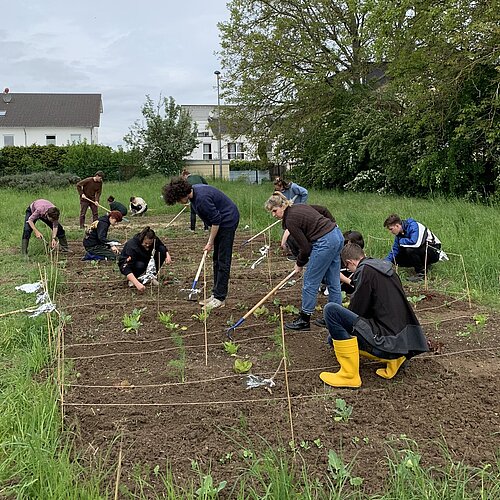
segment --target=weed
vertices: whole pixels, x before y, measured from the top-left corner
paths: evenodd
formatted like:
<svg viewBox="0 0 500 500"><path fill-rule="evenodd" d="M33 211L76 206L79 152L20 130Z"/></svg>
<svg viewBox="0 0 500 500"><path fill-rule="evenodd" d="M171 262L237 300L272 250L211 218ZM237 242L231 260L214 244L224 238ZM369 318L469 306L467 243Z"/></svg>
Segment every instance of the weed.
<svg viewBox="0 0 500 500"><path fill-rule="evenodd" d="M184 384L185 380L186 352L183 339L179 333L174 330L172 333L172 339L174 343L178 349L179 354L177 359L173 359L168 362L168 367L172 370L176 372L179 379Z"/></svg>
<svg viewBox="0 0 500 500"><path fill-rule="evenodd" d="M334 411L334 421L338 422L342 421L343 422L347 422L350 418L354 407L348 405L344 399L338 398L335 401L336 407Z"/></svg>
<svg viewBox="0 0 500 500"><path fill-rule="evenodd" d="M134 331L136 334L142 324L140 321L140 318L142 313L142 309L135 308L130 315L124 314L122 321L124 327L122 331L129 332Z"/></svg>
<svg viewBox="0 0 500 500"><path fill-rule="evenodd" d="M225 352L232 356L236 356L240 346L234 342L230 341L227 341L223 343L223 345Z"/></svg>

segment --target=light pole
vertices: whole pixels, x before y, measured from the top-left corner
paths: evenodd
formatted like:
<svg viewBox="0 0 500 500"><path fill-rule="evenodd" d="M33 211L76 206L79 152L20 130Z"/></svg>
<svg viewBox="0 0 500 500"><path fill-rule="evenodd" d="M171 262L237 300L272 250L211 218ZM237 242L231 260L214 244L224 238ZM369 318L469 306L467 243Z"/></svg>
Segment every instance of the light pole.
<svg viewBox="0 0 500 500"><path fill-rule="evenodd" d="M217 98L218 120L218 138L219 160L219 171L221 180L223 175L222 160L222 156L221 135L221 129L220 106L220 72L221 71L217 70L213 72L216 76L217 84Z"/></svg>

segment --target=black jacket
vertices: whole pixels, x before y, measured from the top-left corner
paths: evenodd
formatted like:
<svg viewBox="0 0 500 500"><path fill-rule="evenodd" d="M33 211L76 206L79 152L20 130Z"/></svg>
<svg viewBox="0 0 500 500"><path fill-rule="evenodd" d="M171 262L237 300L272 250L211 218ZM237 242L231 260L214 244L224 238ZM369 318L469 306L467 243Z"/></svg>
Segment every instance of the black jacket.
<svg viewBox="0 0 500 500"><path fill-rule="evenodd" d="M139 234L136 234L135 236L126 242L118 259L118 263L121 273L125 275L125 276L133 272L135 266L134 262L141 262L146 265L149 263L154 248L156 252L155 255L155 260L158 270L160 267L160 254L166 255L168 251L166 247L157 236L154 245L148 250L142 246L139 238Z"/></svg>
<svg viewBox="0 0 500 500"><path fill-rule="evenodd" d="M83 242L84 248L89 248L94 247L98 245L104 245L108 244L111 240L107 237L110 225L109 214L99 217L96 227L88 230L85 235Z"/></svg>

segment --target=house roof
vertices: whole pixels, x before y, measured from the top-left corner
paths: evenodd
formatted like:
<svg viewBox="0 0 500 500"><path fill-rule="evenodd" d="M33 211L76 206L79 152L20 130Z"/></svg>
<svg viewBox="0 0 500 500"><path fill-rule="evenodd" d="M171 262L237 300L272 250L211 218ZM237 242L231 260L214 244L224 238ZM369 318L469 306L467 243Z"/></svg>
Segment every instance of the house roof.
<svg viewBox="0 0 500 500"><path fill-rule="evenodd" d="M101 94L75 94L1 93L0 98L0 127L98 127L100 123L100 114L102 110L102 103Z"/></svg>

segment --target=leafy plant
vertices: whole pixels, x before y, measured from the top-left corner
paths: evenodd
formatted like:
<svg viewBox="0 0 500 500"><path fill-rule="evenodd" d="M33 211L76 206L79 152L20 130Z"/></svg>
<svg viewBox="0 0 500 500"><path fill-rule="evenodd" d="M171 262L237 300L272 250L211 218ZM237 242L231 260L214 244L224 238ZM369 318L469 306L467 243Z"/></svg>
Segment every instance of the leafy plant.
<svg viewBox="0 0 500 500"><path fill-rule="evenodd" d="M279 321L280 319L280 315L277 313L273 313L269 315L268 318L267 318L270 323L275 323Z"/></svg>
<svg viewBox="0 0 500 500"><path fill-rule="evenodd" d="M306 440L302 440L300 443L300 447L304 450L308 451L311 447L310 442Z"/></svg>
<svg viewBox="0 0 500 500"><path fill-rule="evenodd" d="M281 304L281 300L279 298L275 298L273 301L273 305L277 306L278 308Z"/></svg>
<svg viewBox="0 0 500 500"><path fill-rule="evenodd" d="M235 324L234 318L232 314L231 314L229 319L226 322L227 325L231 327L232 326Z"/></svg>
<svg viewBox="0 0 500 500"><path fill-rule="evenodd" d="M252 368L253 364L250 360L236 359L234 363L234 365L233 370L234 368L235 373L247 373Z"/></svg>
<svg viewBox="0 0 500 500"><path fill-rule="evenodd" d="M344 399L338 398L335 401L336 407L334 410L334 421L338 422L342 421L347 422L351 416L354 407L348 405Z"/></svg>
<svg viewBox="0 0 500 500"><path fill-rule="evenodd" d="M283 311L284 313L293 314L299 314L300 310L295 306L290 304L283 307Z"/></svg>
<svg viewBox="0 0 500 500"><path fill-rule="evenodd" d="M204 308L197 314L193 314L192 317L193 319L197 319L199 322L204 323L208 318L210 314L211 310L210 308Z"/></svg>
<svg viewBox="0 0 500 500"><path fill-rule="evenodd" d="M269 310L266 306L262 306L258 308L253 312L253 315L257 318L264 315L269 314Z"/></svg>
<svg viewBox="0 0 500 500"><path fill-rule="evenodd" d="M223 343L223 345L225 352L232 356L236 356L240 346L234 342L230 341L227 341Z"/></svg>
<svg viewBox="0 0 500 500"><path fill-rule="evenodd" d="M338 483L342 483L347 480L353 486L360 486L364 480L360 477L355 477L351 476L349 469L343 462L340 456L333 450L329 450L328 457L328 469L332 476Z"/></svg>
<svg viewBox="0 0 500 500"><path fill-rule="evenodd" d="M173 317L174 313L170 312L167 313L161 312L158 313L158 318L159 320L167 329L172 330L180 328L180 329L184 331L188 328L184 326L181 327L178 323L173 322Z"/></svg>
<svg viewBox="0 0 500 500"><path fill-rule="evenodd" d="M136 334L142 324L140 321L140 318L143 310L135 308L130 315L124 314L122 321L124 327L122 331L129 332L134 331Z"/></svg>
<svg viewBox="0 0 500 500"><path fill-rule="evenodd" d="M427 297L424 295L420 295L416 296L408 296L407 298L408 302L409 302L414 306L419 302L425 299Z"/></svg>
<svg viewBox="0 0 500 500"><path fill-rule="evenodd" d="M184 383L185 381L186 352L183 339L181 335L175 330L172 333L172 339L174 343L178 349L178 359L173 359L168 362L168 367L176 372L181 382Z"/></svg>
<svg viewBox="0 0 500 500"><path fill-rule="evenodd" d="M195 491L196 495L199 500L213 499L217 498L219 494L227 485L227 481L221 481L218 486L215 486L211 474L202 474L199 466L197 461L192 460L191 465L192 469L199 473L201 483L200 487Z"/></svg>

